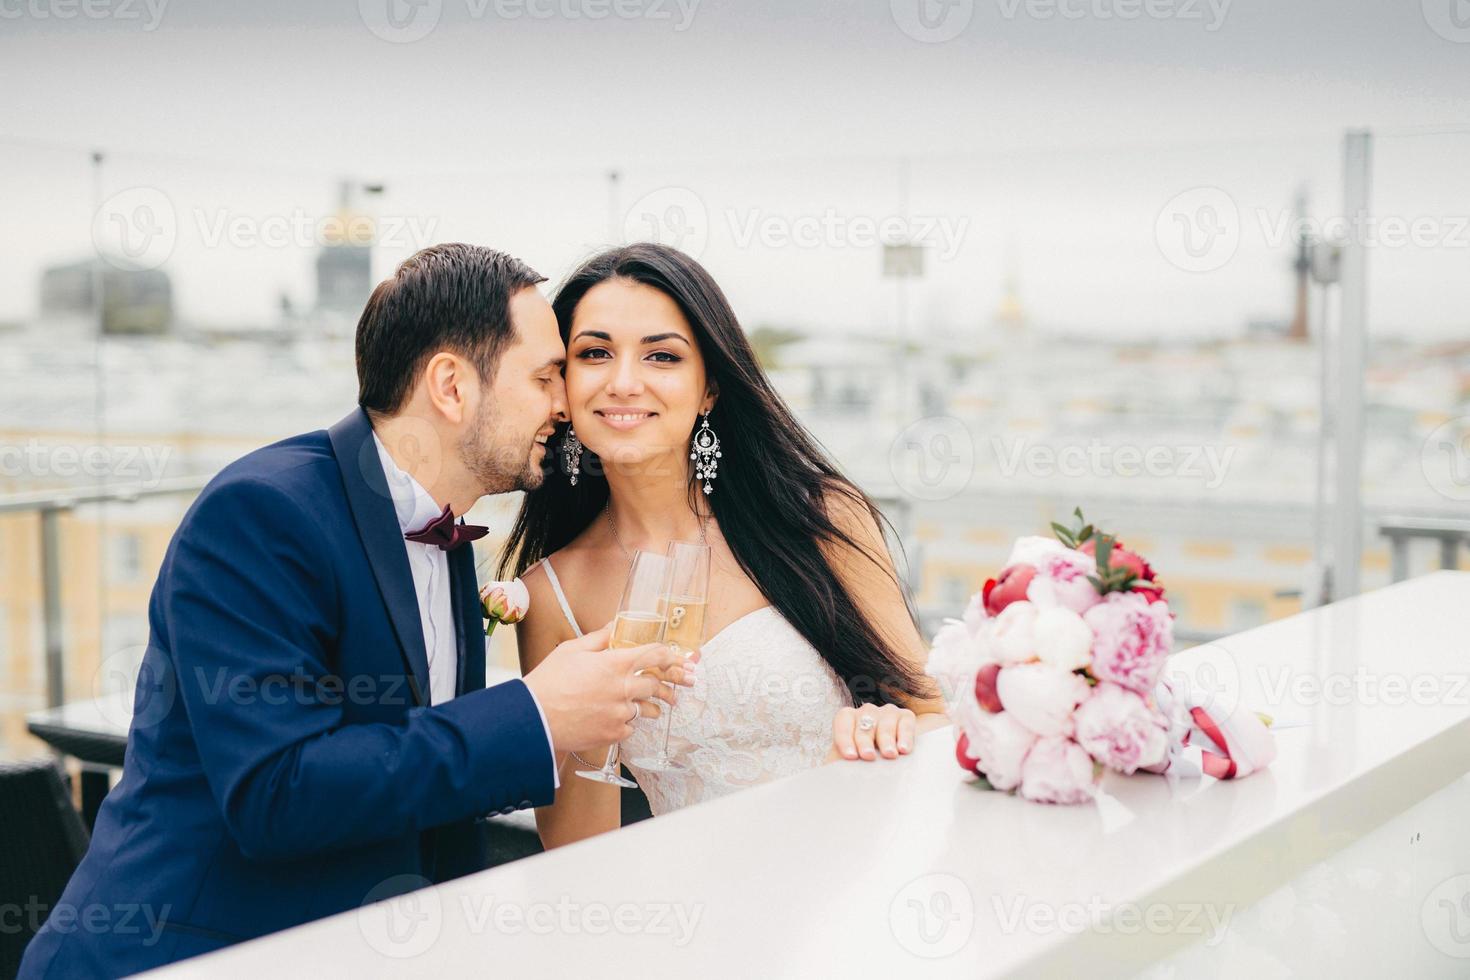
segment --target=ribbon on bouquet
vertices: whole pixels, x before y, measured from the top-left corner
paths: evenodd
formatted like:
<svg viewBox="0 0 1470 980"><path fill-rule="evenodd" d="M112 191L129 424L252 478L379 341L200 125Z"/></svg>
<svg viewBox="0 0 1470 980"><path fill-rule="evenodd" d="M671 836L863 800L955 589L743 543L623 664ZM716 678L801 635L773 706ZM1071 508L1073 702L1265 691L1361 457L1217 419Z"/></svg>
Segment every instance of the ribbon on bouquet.
<svg viewBox="0 0 1470 980"><path fill-rule="evenodd" d="M1242 779L1268 766L1277 757L1274 736L1259 716L1238 706L1228 710L1209 697L1178 690L1167 681L1160 681L1155 691L1155 701L1169 725L1169 748L1163 763L1147 768L1152 772L1187 778L1206 774L1218 779Z"/></svg>

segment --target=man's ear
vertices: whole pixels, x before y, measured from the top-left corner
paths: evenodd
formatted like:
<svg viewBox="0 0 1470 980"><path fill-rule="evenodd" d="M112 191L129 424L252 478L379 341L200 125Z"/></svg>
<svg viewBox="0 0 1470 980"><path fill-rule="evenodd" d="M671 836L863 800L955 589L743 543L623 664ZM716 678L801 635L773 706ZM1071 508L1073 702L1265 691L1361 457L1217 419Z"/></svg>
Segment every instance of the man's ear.
<svg viewBox="0 0 1470 980"><path fill-rule="evenodd" d="M469 414L468 400L473 396L471 390L473 368L462 358L452 352L440 351L431 357L423 373L426 394L432 406L451 424L460 425Z"/></svg>

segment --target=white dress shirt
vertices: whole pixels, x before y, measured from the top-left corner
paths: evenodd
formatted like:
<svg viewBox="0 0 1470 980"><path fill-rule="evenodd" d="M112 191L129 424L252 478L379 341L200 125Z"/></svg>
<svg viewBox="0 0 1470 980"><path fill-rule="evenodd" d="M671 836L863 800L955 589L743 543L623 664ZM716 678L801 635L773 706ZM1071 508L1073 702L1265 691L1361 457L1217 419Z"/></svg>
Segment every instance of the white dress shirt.
<svg viewBox="0 0 1470 980"><path fill-rule="evenodd" d="M429 704L435 705L451 700L457 695L458 663L456 624L453 611L448 553L436 545L410 541L405 538L404 543L414 583L429 671ZM442 509L414 477L397 465L375 432L374 439L402 535L420 529L440 516ZM549 724L539 702L528 688L544 727L548 746L553 747ZM554 751L552 757L554 786L559 787Z"/></svg>

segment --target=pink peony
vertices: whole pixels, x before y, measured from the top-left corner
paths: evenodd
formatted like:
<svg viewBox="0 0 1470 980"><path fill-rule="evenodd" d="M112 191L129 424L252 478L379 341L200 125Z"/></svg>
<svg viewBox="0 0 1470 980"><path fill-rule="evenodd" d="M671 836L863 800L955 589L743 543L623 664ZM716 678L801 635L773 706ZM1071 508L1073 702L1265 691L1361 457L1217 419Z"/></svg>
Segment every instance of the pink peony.
<svg viewBox="0 0 1470 980"><path fill-rule="evenodd" d="M978 768L995 789L1011 791L1021 782L1024 762L1030 749L1037 741L1037 736L1006 713L996 714L983 714L970 733L971 737L968 741L968 751L977 761Z"/></svg>
<svg viewBox="0 0 1470 980"><path fill-rule="evenodd" d="M985 610L992 616L997 616L1011 603L1025 599L1028 587L1036 573L1036 569L1032 565L1022 564L1012 564L1005 568L997 579L987 581L982 594Z"/></svg>
<svg viewBox="0 0 1470 980"><path fill-rule="evenodd" d="M1083 619L1094 633L1092 675L1099 680L1111 681L1145 696L1153 689L1172 646L1172 620L1166 603L1149 601L1137 592L1112 592L1085 613Z"/></svg>
<svg viewBox="0 0 1470 980"><path fill-rule="evenodd" d="M997 691L1007 714L1040 736L1070 735L1073 730L1073 712L1090 695L1090 686L1081 675L1038 663L1010 666L1002 669L997 679Z"/></svg>
<svg viewBox="0 0 1470 980"><path fill-rule="evenodd" d="M1044 556L1036 566L1037 570L1028 587L1027 598L1042 608L1060 606L1080 614L1101 601L1101 596L1088 577L1096 575L1096 564L1091 555L1064 548L1058 552Z"/></svg>
<svg viewBox="0 0 1470 980"><path fill-rule="evenodd" d="M1158 765L1164 761L1168 747L1165 720L1150 708L1138 694L1111 683L1100 683L1075 714L1075 739L1097 761L1119 772L1130 774L1140 768Z"/></svg>
<svg viewBox="0 0 1470 980"><path fill-rule="evenodd" d="M1088 802L1094 798L1099 775L1093 761L1078 743L1064 737L1047 737L1037 741L1027 754L1022 769L1020 792L1023 797L1034 802L1062 804L1075 804Z"/></svg>

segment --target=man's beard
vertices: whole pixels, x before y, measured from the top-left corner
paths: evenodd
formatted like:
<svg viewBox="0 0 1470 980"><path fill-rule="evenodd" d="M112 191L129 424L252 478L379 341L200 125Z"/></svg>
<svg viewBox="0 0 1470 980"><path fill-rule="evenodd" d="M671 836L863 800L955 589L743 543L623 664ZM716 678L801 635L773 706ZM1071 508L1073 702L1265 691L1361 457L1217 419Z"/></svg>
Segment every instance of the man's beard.
<svg viewBox="0 0 1470 980"><path fill-rule="evenodd" d="M514 490L530 491L539 487L545 478L542 468L531 461L535 438L534 432L524 442L511 445L496 440L495 435L500 429L498 418L488 402L482 404L469 430L461 439L459 450L463 464L481 482L484 494L504 493Z"/></svg>

